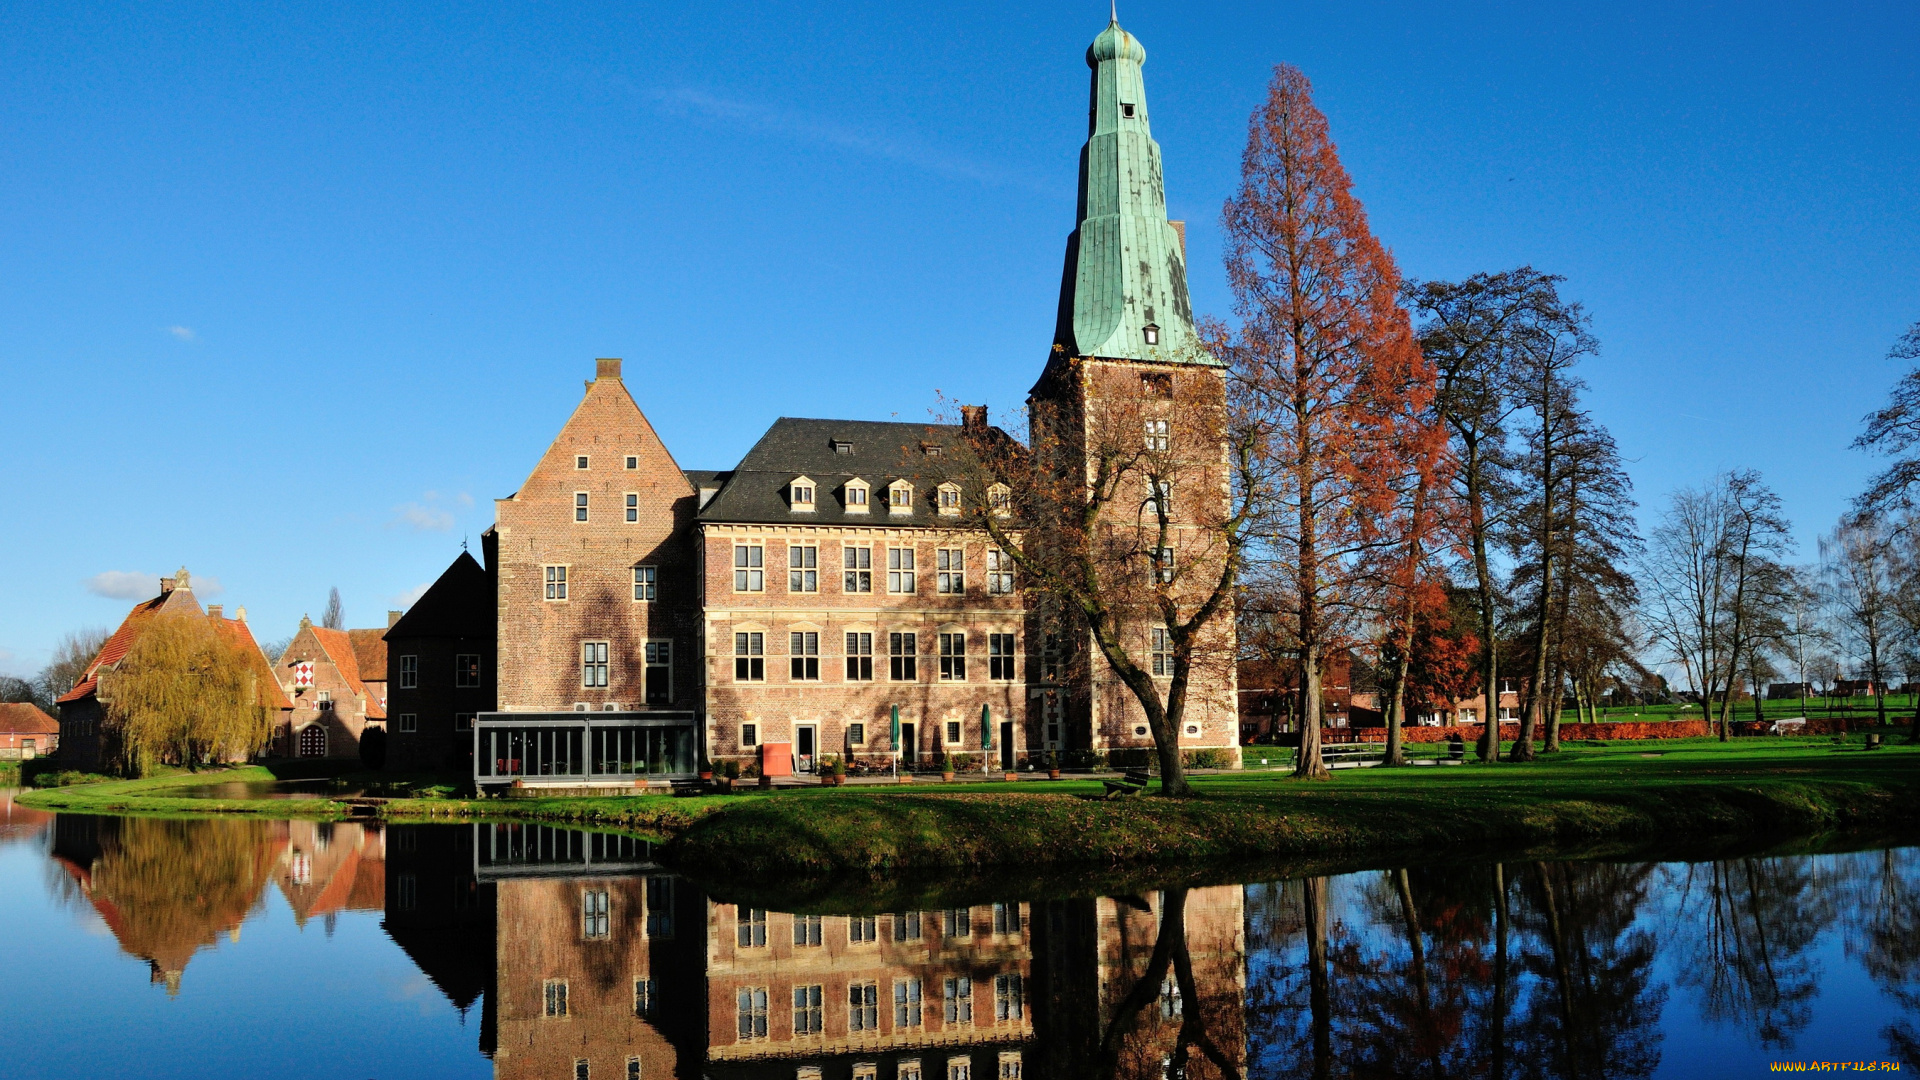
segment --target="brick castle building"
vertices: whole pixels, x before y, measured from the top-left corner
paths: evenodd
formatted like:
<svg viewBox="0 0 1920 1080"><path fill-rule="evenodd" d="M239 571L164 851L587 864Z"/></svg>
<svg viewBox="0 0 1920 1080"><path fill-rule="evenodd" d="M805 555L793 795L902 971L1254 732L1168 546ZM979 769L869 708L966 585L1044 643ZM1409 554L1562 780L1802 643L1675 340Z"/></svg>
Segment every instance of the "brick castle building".
<svg viewBox="0 0 1920 1080"><path fill-rule="evenodd" d="M964 752L980 767L1018 768L1040 752L1143 750L1153 744L1140 709L1077 625L1034 608L1007 555L965 518L961 485L942 479L942 454L967 435L994 435L983 409L966 409L962 426L780 418L732 471L684 470L654 430L623 380L621 360L601 359L581 401L518 491L500 501L485 545L495 601L495 655L485 658L496 699L473 723L477 782L594 783L689 774L706 762L751 761L775 745L804 772L831 755L869 764L942 762ZM1082 154L1078 224L1069 238L1055 339L1030 400L1036 420L1028 445L1068 455L1064 468L1080 468L1089 432L1125 411L1149 448L1218 446L1220 432L1207 429L1225 395L1222 366L1200 346L1187 297L1182 230L1167 219L1158 148L1149 131L1139 42L1113 24L1087 50L1092 79L1089 138ZM1228 492L1223 462L1158 495L1170 509L1169 560L1206 567L1206 522L1223 515ZM1180 744L1189 749L1238 746L1234 670L1230 658L1196 675ZM1160 659L1165 630L1138 621L1125 631L1132 654ZM416 744L461 738L450 714L417 717ZM1217 619L1206 651L1232 657L1231 613Z"/></svg>

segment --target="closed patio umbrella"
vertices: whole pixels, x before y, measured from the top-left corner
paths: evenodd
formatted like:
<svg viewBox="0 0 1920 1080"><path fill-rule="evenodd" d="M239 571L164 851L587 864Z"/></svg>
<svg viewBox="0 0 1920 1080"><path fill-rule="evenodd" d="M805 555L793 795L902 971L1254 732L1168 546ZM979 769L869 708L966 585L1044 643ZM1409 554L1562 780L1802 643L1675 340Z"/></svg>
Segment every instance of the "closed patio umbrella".
<svg viewBox="0 0 1920 1080"><path fill-rule="evenodd" d="M983 736L983 759L990 759L994 746L994 737L990 705L983 704L982 708L981 717ZM990 771L990 760L983 760L983 773Z"/></svg>
<svg viewBox="0 0 1920 1080"><path fill-rule="evenodd" d="M890 736L890 744L893 748L894 768L897 777L900 757L901 722L899 707L895 704L891 709Z"/></svg>

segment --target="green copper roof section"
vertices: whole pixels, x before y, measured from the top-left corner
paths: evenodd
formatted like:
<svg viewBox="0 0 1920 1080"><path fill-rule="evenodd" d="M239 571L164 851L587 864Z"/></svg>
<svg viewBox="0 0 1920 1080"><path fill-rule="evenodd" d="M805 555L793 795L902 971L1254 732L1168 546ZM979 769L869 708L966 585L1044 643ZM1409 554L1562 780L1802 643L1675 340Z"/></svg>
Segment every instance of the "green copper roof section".
<svg viewBox="0 0 1920 1080"><path fill-rule="evenodd" d="M1088 140L1081 154L1077 227L1068 239L1055 341L1071 355L1152 361L1218 363L1201 348L1194 329L1181 243L1167 217L1160 149L1151 136L1143 77L1144 47L1114 21L1094 40L1086 55L1092 74Z"/></svg>

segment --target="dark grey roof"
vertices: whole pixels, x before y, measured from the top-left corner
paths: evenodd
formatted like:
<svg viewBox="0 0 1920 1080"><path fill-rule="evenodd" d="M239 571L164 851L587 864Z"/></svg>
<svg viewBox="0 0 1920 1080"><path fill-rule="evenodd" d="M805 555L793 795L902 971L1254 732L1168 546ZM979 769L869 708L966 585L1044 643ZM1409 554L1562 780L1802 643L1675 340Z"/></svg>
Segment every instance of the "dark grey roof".
<svg viewBox="0 0 1920 1080"><path fill-rule="evenodd" d="M933 523L939 517L931 499L938 475L931 470L922 444L944 445L958 437L958 425L789 418L778 419L725 479L725 485L698 515L703 522L815 522L837 524ZM904 477L915 485L913 514L896 516L878 500L889 484ZM866 481L875 495L867 513L846 514L842 496L844 482L856 477ZM803 474L817 483L816 508L812 513L791 511L787 485ZM836 450L836 443L849 446L847 453Z"/></svg>
<svg viewBox="0 0 1920 1080"><path fill-rule="evenodd" d="M731 474L731 470L682 470L690 485L697 490L703 487L714 487L723 483Z"/></svg>
<svg viewBox="0 0 1920 1080"><path fill-rule="evenodd" d="M493 638L496 633L497 604L493 579L469 553L463 552L385 635L386 640L421 638Z"/></svg>

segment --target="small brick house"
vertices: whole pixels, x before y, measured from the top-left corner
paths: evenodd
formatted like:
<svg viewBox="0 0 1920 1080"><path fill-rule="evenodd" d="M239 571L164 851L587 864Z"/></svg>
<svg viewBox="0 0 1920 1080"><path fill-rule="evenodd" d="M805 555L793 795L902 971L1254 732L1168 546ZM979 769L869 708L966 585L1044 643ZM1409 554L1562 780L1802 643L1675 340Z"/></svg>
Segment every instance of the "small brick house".
<svg viewBox="0 0 1920 1080"><path fill-rule="evenodd" d="M239 608L234 619L225 618L223 606L213 605L203 611L192 592L190 575L184 567L172 577L159 580L159 595L134 607L93 658L77 684L56 702L61 710L59 740L61 762L74 769L97 770L109 765L113 750L109 710L114 674L154 618L179 616L210 619L216 630L244 655L253 671L257 703L270 712L274 731L282 729L293 707L246 622L245 609Z"/></svg>
<svg viewBox="0 0 1920 1080"><path fill-rule="evenodd" d="M361 676L352 631L316 627L303 616L299 630L275 665L275 674L292 706L274 741L273 753L287 757L316 758L350 758L358 756L361 735L368 726L383 726L387 716L382 699ZM359 631L364 634L384 634L384 631Z"/></svg>
<svg viewBox="0 0 1920 1080"><path fill-rule="evenodd" d="M54 753L58 748L60 727L59 722L32 703L0 703L0 760L15 760L30 759Z"/></svg>
<svg viewBox="0 0 1920 1080"><path fill-rule="evenodd" d="M464 551L385 633L389 729L387 768L401 771L424 770L471 771L473 717L495 709L497 661L495 587L493 573ZM484 536L483 551L491 566L494 536Z"/></svg>

